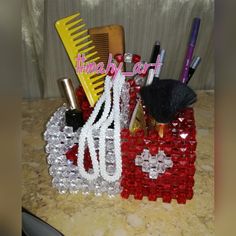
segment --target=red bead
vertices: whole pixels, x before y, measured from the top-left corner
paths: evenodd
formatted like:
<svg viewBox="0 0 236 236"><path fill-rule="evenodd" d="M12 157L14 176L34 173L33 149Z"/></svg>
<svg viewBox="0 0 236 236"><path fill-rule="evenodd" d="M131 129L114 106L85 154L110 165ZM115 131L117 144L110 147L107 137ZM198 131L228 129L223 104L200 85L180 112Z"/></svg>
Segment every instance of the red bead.
<svg viewBox="0 0 236 236"><path fill-rule="evenodd" d="M66 154L65 153L67 159L71 161L73 161L73 165L77 165L77 155L76 155L78 152L78 146L76 143L72 148L67 151Z"/></svg>
<svg viewBox="0 0 236 236"><path fill-rule="evenodd" d="M167 194L164 194L162 198L163 200L163 202L168 203L172 202L171 201L171 194L165 193Z"/></svg>
<svg viewBox="0 0 236 236"><path fill-rule="evenodd" d="M130 110L132 113L135 107L135 104L131 104L128 106L130 106Z"/></svg>
<svg viewBox="0 0 236 236"><path fill-rule="evenodd" d="M181 191L185 191L186 187L186 185L184 184L180 184L179 187L180 192Z"/></svg>
<svg viewBox="0 0 236 236"><path fill-rule="evenodd" d="M127 153L129 149L129 144L125 142L124 141L121 145L121 148L122 152Z"/></svg>
<svg viewBox="0 0 236 236"><path fill-rule="evenodd" d="M136 54L133 54L132 58L132 62L135 63L140 62L141 58L142 57Z"/></svg>
<svg viewBox="0 0 236 236"><path fill-rule="evenodd" d="M135 148L137 153L141 153L142 152L144 148L143 145L137 145Z"/></svg>
<svg viewBox="0 0 236 236"><path fill-rule="evenodd" d="M135 86L135 92L138 93L140 92L141 88L141 86Z"/></svg>
<svg viewBox="0 0 236 236"><path fill-rule="evenodd" d="M180 204L185 204L186 202L186 194L184 193L180 193L177 198L177 202Z"/></svg>
<svg viewBox="0 0 236 236"><path fill-rule="evenodd" d="M127 189L123 189L121 193L121 197L127 199L128 199L130 194L128 190Z"/></svg>
<svg viewBox="0 0 236 236"><path fill-rule="evenodd" d="M136 191L134 195L134 198L138 200L142 200L143 198L143 196L142 191Z"/></svg>
<svg viewBox="0 0 236 236"><path fill-rule="evenodd" d="M65 154L67 159L72 161L76 161L77 163L77 158L76 154L78 153L78 145L77 144L75 145L70 149L65 153L67 154Z"/></svg>
<svg viewBox="0 0 236 236"><path fill-rule="evenodd" d="M86 121L87 121L90 116L91 112L90 110L87 110L83 112L83 120Z"/></svg>
<svg viewBox="0 0 236 236"><path fill-rule="evenodd" d="M148 70L146 70L146 71L141 73L140 76L141 77L146 77L148 73Z"/></svg>
<svg viewBox="0 0 236 236"><path fill-rule="evenodd" d="M138 129L135 134L137 137L143 139L144 137L144 130ZM139 141L138 139L137 141Z"/></svg>
<svg viewBox="0 0 236 236"><path fill-rule="evenodd" d="M78 86L80 87L77 87L76 92L75 92L78 98L79 99L83 97L84 97L85 93L82 86Z"/></svg>
<svg viewBox="0 0 236 236"><path fill-rule="evenodd" d="M148 200L151 201L156 201L157 197L157 194L149 194L148 196Z"/></svg>
<svg viewBox="0 0 236 236"><path fill-rule="evenodd" d="M83 111L88 109L90 106L88 101L84 100L82 103L81 108Z"/></svg>
<svg viewBox="0 0 236 236"><path fill-rule="evenodd" d="M137 102L136 99L131 99L129 103L129 105L134 105L135 107Z"/></svg>
<svg viewBox="0 0 236 236"><path fill-rule="evenodd" d="M92 164L92 162L88 148L86 148L85 151L84 157L85 155L84 160L84 166L86 171L87 171L91 168L93 167Z"/></svg>
<svg viewBox="0 0 236 236"><path fill-rule="evenodd" d="M163 186L164 190L169 191L171 190L171 185L169 184L163 184Z"/></svg>
<svg viewBox="0 0 236 236"><path fill-rule="evenodd" d="M137 95L135 91L134 91L130 93L130 99L136 99Z"/></svg>
<svg viewBox="0 0 236 236"><path fill-rule="evenodd" d="M188 180L187 178L188 184L189 186L193 186L195 181L194 180L193 176L188 176Z"/></svg>
<svg viewBox="0 0 236 236"><path fill-rule="evenodd" d="M186 198L189 200L191 200L193 196L193 190L191 189L189 189L186 195Z"/></svg>
<svg viewBox="0 0 236 236"><path fill-rule="evenodd" d="M149 132L149 134L148 139L152 141L153 141L157 140L158 136L157 132L153 130Z"/></svg>
<svg viewBox="0 0 236 236"><path fill-rule="evenodd" d="M114 76L115 72L116 71L113 71L109 70L107 74L107 75L112 76Z"/></svg>
<svg viewBox="0 0 236 236"><path fill-rule="evenodd" d="M114 57L114 58L118 63L123 62L124 62L124 56L121 54L116 54Z"/></svg>
<svg viewBox="0 0 236 236"><path fill-rule="evenodd" d="M143 194L144 196L148 196L149 194L149 187L147 186L143 186L143 190L142 188Z"/></svg>
<svg viewBox="0 0 236 236"><path fill-rule="evenodd" d="M195 173L195 167L193 164L191 167L190 165L188 169L187 170L188 174L193 176Z"/></svg>
<svg viewBox="0 0 236 236"><path fill-rule="evenodd" d="M150 144L149 149L151 155L156 155L158 151L158 146L154 145L151 145Z"/></svg>
<svg viewBox="0 0 236 236"><path fill-rule="evenodd" d="M132 88L135 84L135 81L133 79L129 79L131 80L128 80L128 82Z"/></svg>

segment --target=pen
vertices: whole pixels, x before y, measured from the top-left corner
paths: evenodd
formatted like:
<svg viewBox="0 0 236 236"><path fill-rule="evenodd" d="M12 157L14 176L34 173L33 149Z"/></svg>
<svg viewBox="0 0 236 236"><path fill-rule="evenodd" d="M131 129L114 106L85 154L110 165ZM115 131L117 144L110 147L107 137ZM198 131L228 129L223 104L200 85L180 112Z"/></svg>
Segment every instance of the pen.
<svg viewBox="0 0 236 236"><path fill-rule="evenodd" d="M186 84L188 84L194 73L199 65L201 61L201 58L199 57L195 57L197 58L194 58L190 66L189 71L188 78L186 82Z"/></svg>
<svg viewBox="0 0 236 236"><path fill-rule="evenodd" d="M189 40L188 45L187 51L186 53L184 62L180 78L180 81L184 83L188 80L188 76L190 64L191 63L194 50L196 43L199 30L200 24L200 18L194 18L192 26Z"/></svg>
<svg viewBox="0 0 236 236"><path fill-rule="evenodd" d="M152 84L154 76L154 69L149 69L148 75L145 86L147 86L151 84Z"/></svg>
<svg viewBox="0 0 236 236"><path fill-rule="evenodd" d="M156 63L157 58L160 52L160 41L156 41L153 47L152 54L151 53L150 63ZM150 85L152 83L154 75L154 70L153 70L149 68L147 72L148 72L148 77L146 79L144 84L146 85L144 86Z"/></svg>
<svg viewBox="0 0 236 236"><path fill-rule="evenodd" d="M160 78L160 75L162 67L164 63L164 60L166 52L163 48L160 53L160 63L161 63L159 67L157 69L155 74L154 75L155 78L158 79Z"/></svg>
<svg viewBox="0 0 236 236"><path fill-rule="evenodd" d="M153 49L150 60L150 63L155 63L157 59L157 57L160 51L160 42L158 41L156 41L154 46Z"/></svg>

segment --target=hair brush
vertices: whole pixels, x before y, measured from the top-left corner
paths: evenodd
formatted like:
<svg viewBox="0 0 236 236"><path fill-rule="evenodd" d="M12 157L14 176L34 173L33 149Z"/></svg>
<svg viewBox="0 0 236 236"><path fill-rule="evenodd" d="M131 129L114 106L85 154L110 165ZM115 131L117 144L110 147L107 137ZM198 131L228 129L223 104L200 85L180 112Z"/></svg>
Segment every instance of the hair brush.
<svg viewBox="0 0 236 236"><path fill-rule="evenodd" d="M195 102L196 102L197 98L196 94L191 88L179 81L171 79L166 79L164 80L154 80L152 84L146 87L142 87L140 93L145 106L146 106L147 111L157 122L162 123L168 123L172 121L175 117L176 113L177 113Z"/></svg>

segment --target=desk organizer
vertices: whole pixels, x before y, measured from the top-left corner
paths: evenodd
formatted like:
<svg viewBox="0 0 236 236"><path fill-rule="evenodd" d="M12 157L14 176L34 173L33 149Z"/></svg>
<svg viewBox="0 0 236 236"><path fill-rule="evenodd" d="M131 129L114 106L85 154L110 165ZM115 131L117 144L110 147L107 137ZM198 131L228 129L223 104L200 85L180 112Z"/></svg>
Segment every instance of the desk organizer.
<svg viewBox="0 0 236 236"><path fill-rule="evenodd" d="M157 198L162 198L163 202L171 202L172 199L176 199L178 203L184 203L193 197L193 193L196 152L196 131L193 108L187 108L176 115L176 117L167 127L163 138L159 137L158 133L154 130L148 131L146 135L143 130L138 130L132 134L127 127L127 121L130 117L128 110L134 109L132 105L136 99L136 95L139 88L133 81L125 82L123 90L125 94L121 109L121 128L122 174L120 179L115 182L107 182L101 176L93 181L89 181L81 177L79 173L77 164L78 140L80 133L80 128L74 133L72 128L65 125L65 112L67 108L64 104L52 116L47 124L47 128L44 134L44 137L47 143L46 147L47 161L50 166L49 173L52 177L52 185L61 193L81 193L85 195L91 193L100 196L105 193L110 197L120 194L122 198L126 199L132 196L136 199L140 200L146 197L151 201L156 201ZM107 142L106 157L107 171L113 171L114 165L114 160L113 129L108 129L106 133L106 144ZM89 105L81 86L76 93L79 99L85 120L89 117L92 109ZM86 171L90 171L92 167L89 151L86 148L85 155L84 164ZM98 130L93 132L96 148L98 148Z"/></svg>

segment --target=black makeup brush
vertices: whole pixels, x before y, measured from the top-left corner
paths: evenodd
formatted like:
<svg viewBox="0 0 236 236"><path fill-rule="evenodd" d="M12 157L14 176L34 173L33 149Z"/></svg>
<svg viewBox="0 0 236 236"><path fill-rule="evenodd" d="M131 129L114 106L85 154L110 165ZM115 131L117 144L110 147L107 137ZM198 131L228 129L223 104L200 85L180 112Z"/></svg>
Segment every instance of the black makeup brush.
<svg viewBox="0 0 236 236"><path fill-rule="evenodd" d="M172 121L177 113L195 102L197 98L195 92L191 88L179 81L171 79L167 79L163 80L154 80L152 84L146 87L142 87L140 93L145 106L146 106L147 111L157 122L162 124L166 124Z"/></svg>

